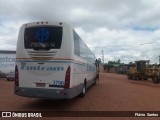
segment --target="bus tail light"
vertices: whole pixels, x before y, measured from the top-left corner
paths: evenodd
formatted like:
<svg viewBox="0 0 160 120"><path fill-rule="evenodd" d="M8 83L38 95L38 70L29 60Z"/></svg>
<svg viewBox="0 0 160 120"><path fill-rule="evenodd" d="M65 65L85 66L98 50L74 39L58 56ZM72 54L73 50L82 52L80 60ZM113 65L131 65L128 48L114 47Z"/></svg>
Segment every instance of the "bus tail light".
<svg viewBox="0 0 160 120"><path fill-rule="evenodd" d="M15 67L15 86L19 86L19 73L17 65Z"/></svg>
<svg viewBox="0 0 160 120"><path fill-rule="evenodd" d="M64 88L69 88L70 86L70 78L71 68L70 65L67 69L65 77L65 81Z"/></svg>

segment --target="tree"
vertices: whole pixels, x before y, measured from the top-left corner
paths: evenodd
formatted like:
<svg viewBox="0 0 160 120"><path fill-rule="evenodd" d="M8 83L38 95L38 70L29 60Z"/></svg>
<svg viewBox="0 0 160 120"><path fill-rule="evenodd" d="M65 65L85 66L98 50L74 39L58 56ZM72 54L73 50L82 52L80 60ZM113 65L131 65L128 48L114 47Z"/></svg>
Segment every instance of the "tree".
<svg viewBox="0 0 160 120"><path fill-rule="evenodd" d="M121 60L120 59L116 62L119 64L121 64Z"/></svg>
<svg viewBox="0 0 160 120"><path fill-rule="evenodd" d="M115 65L111 64L107 63L109 64L104 64L104 68L106 71L106 68L109 73L110 71L110 69L114 67L114 66Z"/></svg>

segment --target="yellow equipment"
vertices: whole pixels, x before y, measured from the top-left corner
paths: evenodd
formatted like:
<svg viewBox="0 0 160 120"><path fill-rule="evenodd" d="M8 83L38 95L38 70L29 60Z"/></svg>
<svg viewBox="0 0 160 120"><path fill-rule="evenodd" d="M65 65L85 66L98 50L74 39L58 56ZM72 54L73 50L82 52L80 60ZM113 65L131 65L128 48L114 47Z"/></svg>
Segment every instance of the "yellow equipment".
<svg viewBox="0 0 160 120"><path fill-rule="evenodd" d="M160 68L156 68L156 67L149 68L149 60L142 60L138 61L135 61L135 65L137 66L133 67L130 67L128 72L127 75L128 79L141 80L141 79L146 80L149 78L151 78L154 83L159 83L160 81Z"/></svg>

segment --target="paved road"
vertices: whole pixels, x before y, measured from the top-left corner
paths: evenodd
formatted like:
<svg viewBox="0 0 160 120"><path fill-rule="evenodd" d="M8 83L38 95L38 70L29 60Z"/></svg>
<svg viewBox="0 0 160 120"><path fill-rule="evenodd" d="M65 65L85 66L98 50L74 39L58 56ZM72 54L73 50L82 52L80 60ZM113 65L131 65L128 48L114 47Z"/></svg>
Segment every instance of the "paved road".
<svg viewBox="0 0 160 120"><path fill-rule="evenodd" d="M7 81L4 79L0 79L0 110L3 111L58 111L160 111L160 84L154 84L150 81L135 81L127 80L126 76L125 75L121 75L110 73L101 73L100 76L100 80L98 84L89 88L85 97L81 98L77 97L67 102L62 100L58 101L50 100L45 100L33 98L27 98L14 95L13 90L14 82L12 81ZM82 118L85 119L96 119L98 118ZM124 117L121 119L127 119L129 118ZM98 119L105 119L107 118L102 118L102 117ZM71 118L67 118L68 120L73 119ZM57 118L60 119L65 119L63 118ZM152 119L150 118L144 118L147 119ZM81 119L77 117L76 119ZM116 118L114 119L118 119L120 118Z"/></svg>

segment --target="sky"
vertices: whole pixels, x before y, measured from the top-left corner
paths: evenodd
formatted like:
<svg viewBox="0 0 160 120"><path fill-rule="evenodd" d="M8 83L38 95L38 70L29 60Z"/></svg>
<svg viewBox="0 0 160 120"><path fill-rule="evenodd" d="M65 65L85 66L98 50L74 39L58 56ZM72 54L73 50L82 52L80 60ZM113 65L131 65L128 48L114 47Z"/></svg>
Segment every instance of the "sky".
<svg viewBox="0 0 160 120"><path fill-rule="evenodd" d="M17 39L20 26L25 23L31 22L42 21L56 21L66 22L72 26L87 45L93 52L97 58L101 58L103 63L102 54L102 50L104 55L104 63L107 63L109 61L117 61L120 59L122 63L126 63L133 62L137 60L150 60L150 64L159 63L160 49L160 13L159 15L160 7L160 0L0 0L0 50L16 50Z"/></svg>

